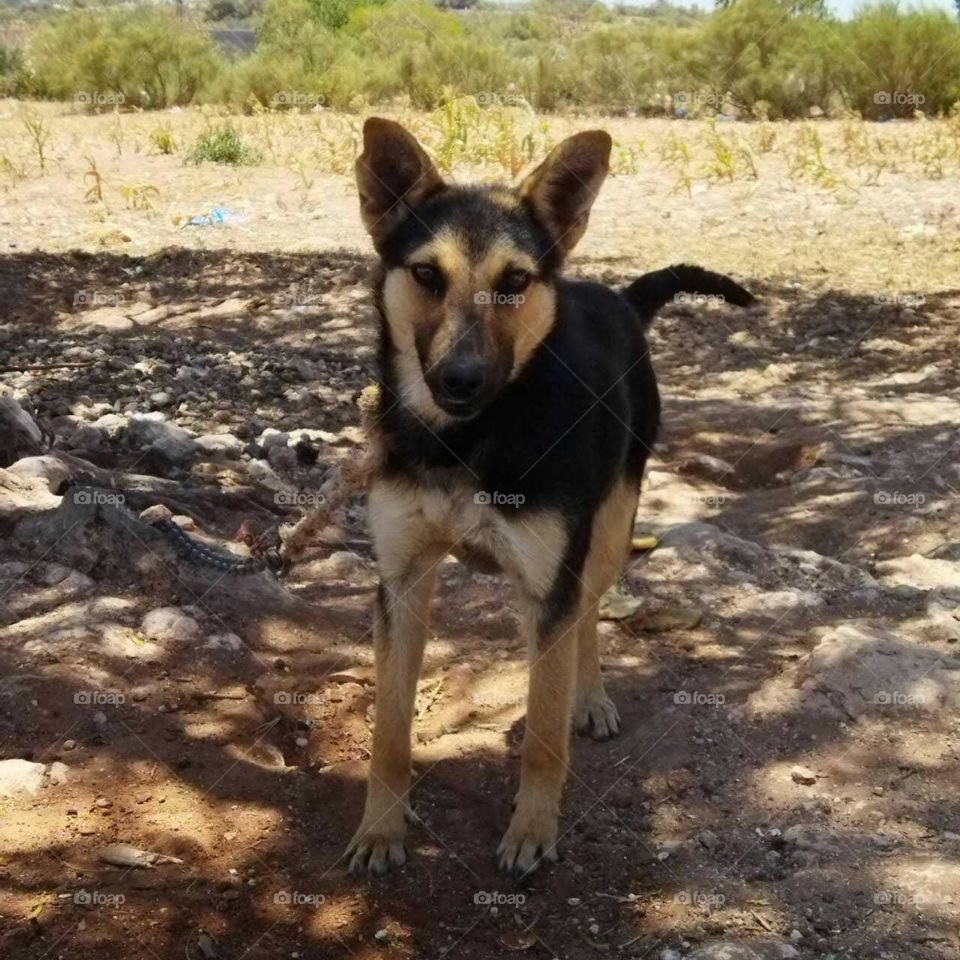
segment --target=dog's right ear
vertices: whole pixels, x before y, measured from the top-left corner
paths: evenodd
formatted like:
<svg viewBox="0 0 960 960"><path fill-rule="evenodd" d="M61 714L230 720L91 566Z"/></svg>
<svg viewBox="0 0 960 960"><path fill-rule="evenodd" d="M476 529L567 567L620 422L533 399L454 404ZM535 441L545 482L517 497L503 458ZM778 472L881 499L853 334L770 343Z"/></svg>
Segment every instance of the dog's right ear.
<svg viewBox="0 0 960 960"><path fill-rule="evenodd" d="M433 163L415 138L401 124L382 118L370 118L365 122L363 130L364 148L356 163L355 168L363 222L375 245L380 243L410 211L430 195L444 187L444 182Z"/></svg>

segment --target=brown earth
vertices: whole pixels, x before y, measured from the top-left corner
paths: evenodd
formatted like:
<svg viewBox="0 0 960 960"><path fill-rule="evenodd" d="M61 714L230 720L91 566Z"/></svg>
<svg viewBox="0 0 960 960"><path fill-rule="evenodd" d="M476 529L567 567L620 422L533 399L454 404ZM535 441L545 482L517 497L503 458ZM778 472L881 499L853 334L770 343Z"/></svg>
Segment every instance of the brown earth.
<svg viewBox="0 0 960 960"><path fill-rule="evenodd" d="M778 178L710 187L688 199L670 193L672 177L654 166L609 182L574 272L616 283L680 258L731 271L764 297L754 310L672 305L655 324L654 353L666 405L663 437L638 511L637 532L661 537L658 549L634 556L620 589L641 601L634 616L604 624L608 686L626 722L618 741L575 743L561 829L566 859L519 889L496 873L493 852L509 817L523 723L524 656L503 582L450 564L443 573L415 722L415 813L406 868L380 882L347 877L340 857L360 814L372 716L370 609L375 573L359 497L286 580L221 578L181 563L163 544L130 536L6 470L0 473L0 759L67 764L35 791L0 799L0 956L20 958L495 957L516 951L561 958L839 957L938 960L960 956L960 739L960 610L958 333L956 181L896 181L850 206L819 187ZM3 379L57 431L59 446L109 469L146 478L127 499L136 510L162 500L225 545L244 523L267 530L289 513L242 458L169 462L133 438L129 414L157 409L193 434L228 433L250 448L266 428L322 430L299 452L271 458L276 474L310 491L361 449L354 398L370 379L375 330L365 285L369 266L347 180L333 176L310 187L330 226L319 240L308 202L268 216L251 184L205 167L202 191L184 172L182 205L249 199L245 222L171 233L147 213L129 212L132 242L99 249L73 212L56 215L62 172L21 184L4 214L13 248L0 265L0 363ZM115 868L98 858L117 842L182 859L147 869ZM150 636L144 615L166 606L184 608L197 629ZM249 175L285 191L283 170L264 166ZM125 422L113 438L92 423L110 410ZM45 244L39 224L56 225L57 239Z"/></svg>

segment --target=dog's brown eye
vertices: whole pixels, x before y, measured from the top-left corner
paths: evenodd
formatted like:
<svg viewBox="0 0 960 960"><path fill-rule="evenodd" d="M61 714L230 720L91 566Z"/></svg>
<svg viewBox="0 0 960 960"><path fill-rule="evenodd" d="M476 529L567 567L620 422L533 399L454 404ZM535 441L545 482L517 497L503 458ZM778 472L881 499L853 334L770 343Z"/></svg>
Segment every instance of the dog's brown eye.
<svg viewBox="0 0 960 960"><path fill-rule="evenodd" d="M417 264L412 266L412 273L417 282L423 286L433 291L438 291L442 284L442 276L439 270L431 265L427 264Z"/></svg>
<svg viewBox="0 0 960 960"><path fill-rule="evenodd" d="M499 285L498 292L506 294L518 294L528 287L532 279L531 275L528 271L521 269L507 271L503 276Z"/></svg>

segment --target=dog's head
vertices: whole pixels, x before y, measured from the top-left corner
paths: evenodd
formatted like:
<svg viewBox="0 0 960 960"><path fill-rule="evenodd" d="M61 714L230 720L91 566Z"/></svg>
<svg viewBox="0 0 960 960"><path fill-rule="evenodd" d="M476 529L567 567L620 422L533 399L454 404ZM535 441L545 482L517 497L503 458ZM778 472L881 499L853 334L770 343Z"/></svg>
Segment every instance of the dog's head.
<svg viewBox="0 0 960 960"><path fill-rule="evenodd" d="M446 183L416 139L398 123L373 117L364 125L364 149L355 166L363 220L382 262L383 274L379 305L388 330L400 393L418 414L436 423L472 417L482 410L521 369L552 328L556 311L555 281L560 264L585 231L591 207L608 170L611 139L604 131L589 131L567 138L516 189L503 186L465 187Z"/></svg>

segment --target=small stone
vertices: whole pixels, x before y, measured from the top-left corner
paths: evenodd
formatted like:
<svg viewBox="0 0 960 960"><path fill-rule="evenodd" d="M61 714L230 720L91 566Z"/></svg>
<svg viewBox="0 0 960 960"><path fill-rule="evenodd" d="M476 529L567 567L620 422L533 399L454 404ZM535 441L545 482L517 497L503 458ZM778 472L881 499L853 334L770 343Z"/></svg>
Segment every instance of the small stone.
<svg viewBox="0 0 960 960"><path fill-rule="evenodd" d="M706 830L701 833L698 837L698 840L702 846L711 851L716 850L720 844L719 838L712 831Z"/></svg>
<svg viewBox="0 0 960 960"><path fill-rule="evenodd" d="M141 631L147 639L185 642L195 639L200 630L198 622L176 607L164 607L150 611L144 618L141 624Z"/></svg>
<svg viewBox="0 0 960 960"><path fill-rule="evenodd" d="M375 939L380 943L386 943L389 939L389 933L387 929L383 928L375 932Z"/></svg>
<svg viewBox="0 0 960 960"><path fill-rule="evenodd" d="M76 741L72 739L64 740L63 749L67 751L73 751L76 747Z"/></svg>
<svg viewBox="0 0 960 960"><path fill-rule="evenodd" d="M793 767L790 772L791 778L795 783L806 785L814 785L817 781L817 774L808 767L798 765Z"/></svg>

